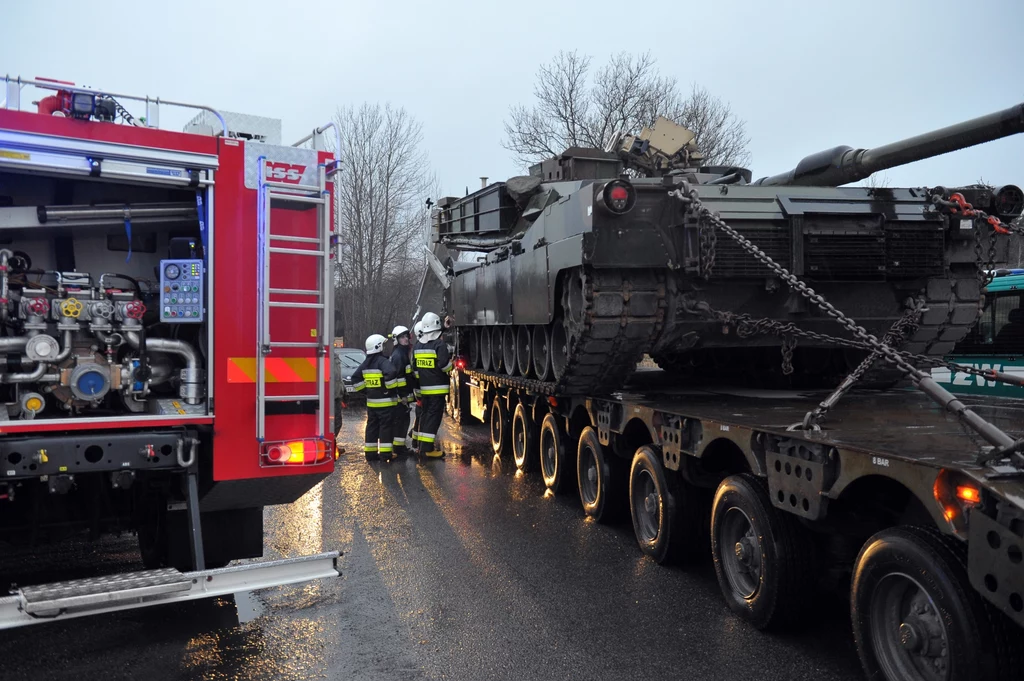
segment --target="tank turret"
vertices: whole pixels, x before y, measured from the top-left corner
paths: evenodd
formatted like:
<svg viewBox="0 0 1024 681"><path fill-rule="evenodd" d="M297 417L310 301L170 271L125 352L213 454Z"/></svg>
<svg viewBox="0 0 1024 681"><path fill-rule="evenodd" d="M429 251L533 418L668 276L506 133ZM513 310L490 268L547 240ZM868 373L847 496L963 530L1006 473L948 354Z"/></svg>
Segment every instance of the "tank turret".
<svg viewBox="0 0 1024 681"><path fill-rule="evenodd" d="M687 382L709 380L775 387L831 387L865 356L824 337L846 337L842 328L794 292L736 242L705 224L689 207L668 192L685 179L706 205L757 247L880 338L899 320L910 321L892 342L908 352L944 356L977 320L983 269L1005 264L1007 245L986 222L951 214L932 198L949 189L843 187L871 173L1024 131L1024 105L867 151L841 147L807 157L792 171L754 181L746 168L705 166L692 132L663 117L637 135L617 134L603 150L574 148L532 167L529 175L489 185L468 196L439 200L434 219L434 241L445 312L454 318L459 346L469 368L550 382L563 394L596 394L618 390L646 353ZM996 189L979 185L958 190L973 204L1008 221L1020 215L1024 197L1014 185ZM784 323L801 334L779 332Z"/></svg>

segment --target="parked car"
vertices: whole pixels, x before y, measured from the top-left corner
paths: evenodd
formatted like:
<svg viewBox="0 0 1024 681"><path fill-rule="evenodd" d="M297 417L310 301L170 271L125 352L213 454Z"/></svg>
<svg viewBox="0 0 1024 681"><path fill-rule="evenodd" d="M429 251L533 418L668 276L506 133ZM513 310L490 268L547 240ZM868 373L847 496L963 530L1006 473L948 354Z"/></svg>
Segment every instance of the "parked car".
<svg viewBox="0 0 1024 681"><path fill-rule="evenodd" d="M343 348L334 348L334 357L336 368L340 371L347 395L346 396L346 401L350 401L358 395L353 392L352 376L354 372L366 358L366 353L362 350L358 348Z"/></svg>

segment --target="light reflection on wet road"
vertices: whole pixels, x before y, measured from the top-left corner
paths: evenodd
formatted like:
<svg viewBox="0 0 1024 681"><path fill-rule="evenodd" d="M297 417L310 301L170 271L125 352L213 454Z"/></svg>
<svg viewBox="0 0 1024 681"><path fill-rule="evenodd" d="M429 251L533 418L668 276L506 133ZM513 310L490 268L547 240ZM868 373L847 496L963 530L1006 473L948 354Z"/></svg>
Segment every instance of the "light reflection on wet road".
<svg viewBox="0 0 1024 681"><path fill-rule="evenodd" d="M389 465L362 461L360 449L364 412L348 410L344 437L349 453L338 462L338 471L294 504L266 510L266 559L341 549L343 578L273 589L227 598L47 624L0 634L0 677L17 679L98 678L105 679L614 679L633 678L850 680L862 678L853 648L844 602L831 603L805 633L782 636L757 633L730 613L723 603L709 561L688 570L660 567L640 555L628 522L606 527L585 520L576 497L545 494L539 476L518 474L511 462L492 457L483 426L458 431L447 422L446 459L418 465L405 457ZM135 560L133 536L103 542L123 560ZM85 549L76 559L108 570L111 565ZM139 569L139 565L123 561L119 569ZM65 564L66 556L49 555Z"/></svg>

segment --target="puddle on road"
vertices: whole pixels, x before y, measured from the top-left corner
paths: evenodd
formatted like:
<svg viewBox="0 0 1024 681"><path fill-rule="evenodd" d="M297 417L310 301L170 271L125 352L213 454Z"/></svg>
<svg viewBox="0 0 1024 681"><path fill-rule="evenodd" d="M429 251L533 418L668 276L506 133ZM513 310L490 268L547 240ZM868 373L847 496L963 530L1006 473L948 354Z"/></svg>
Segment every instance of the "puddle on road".
<svg viewBox="0 0 1024 681"><path fill-rule="evenodd" d="M267 606L252 592L235 592L234 599L239 624L245 624L267 613Z"/></svg>

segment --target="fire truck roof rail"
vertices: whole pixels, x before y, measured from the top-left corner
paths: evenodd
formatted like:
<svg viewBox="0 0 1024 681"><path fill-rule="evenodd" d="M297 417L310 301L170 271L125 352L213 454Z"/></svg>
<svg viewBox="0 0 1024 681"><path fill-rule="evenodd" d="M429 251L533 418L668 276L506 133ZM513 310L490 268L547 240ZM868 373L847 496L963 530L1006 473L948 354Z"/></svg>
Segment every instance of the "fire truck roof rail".
<svg viewBox="0 0 1024 681"><path fill-rule="evenodd" d="M226 137L228 133L227 125L223 116L215 109L205 105L181 102L145 96L140 96L79 87L62 81L50 80L28 79L4 75L6 98L0 104L0 108L20 110L20 91L26 84L49 90L63 90L73 93L82 93L92 95L101 95L113 98L144 102L146 106L146 127L159 128L159 108L160 104L207 111L216 116L222 127L222 133Z"/></svg>
<svg viewBox="0 0 1024 681"><path fill-rule="evenodd" d="M335 156L334 169L329 169L329 173L333 172L340 167L340 151L341 145L340 134L340 130L333 120L315 129L309 134L297 141L292 146L297 147L313 139L314 149L321 150L322 144L322 134L329 129L333 129L335 141L335 148L333 152Z"/></svg>

